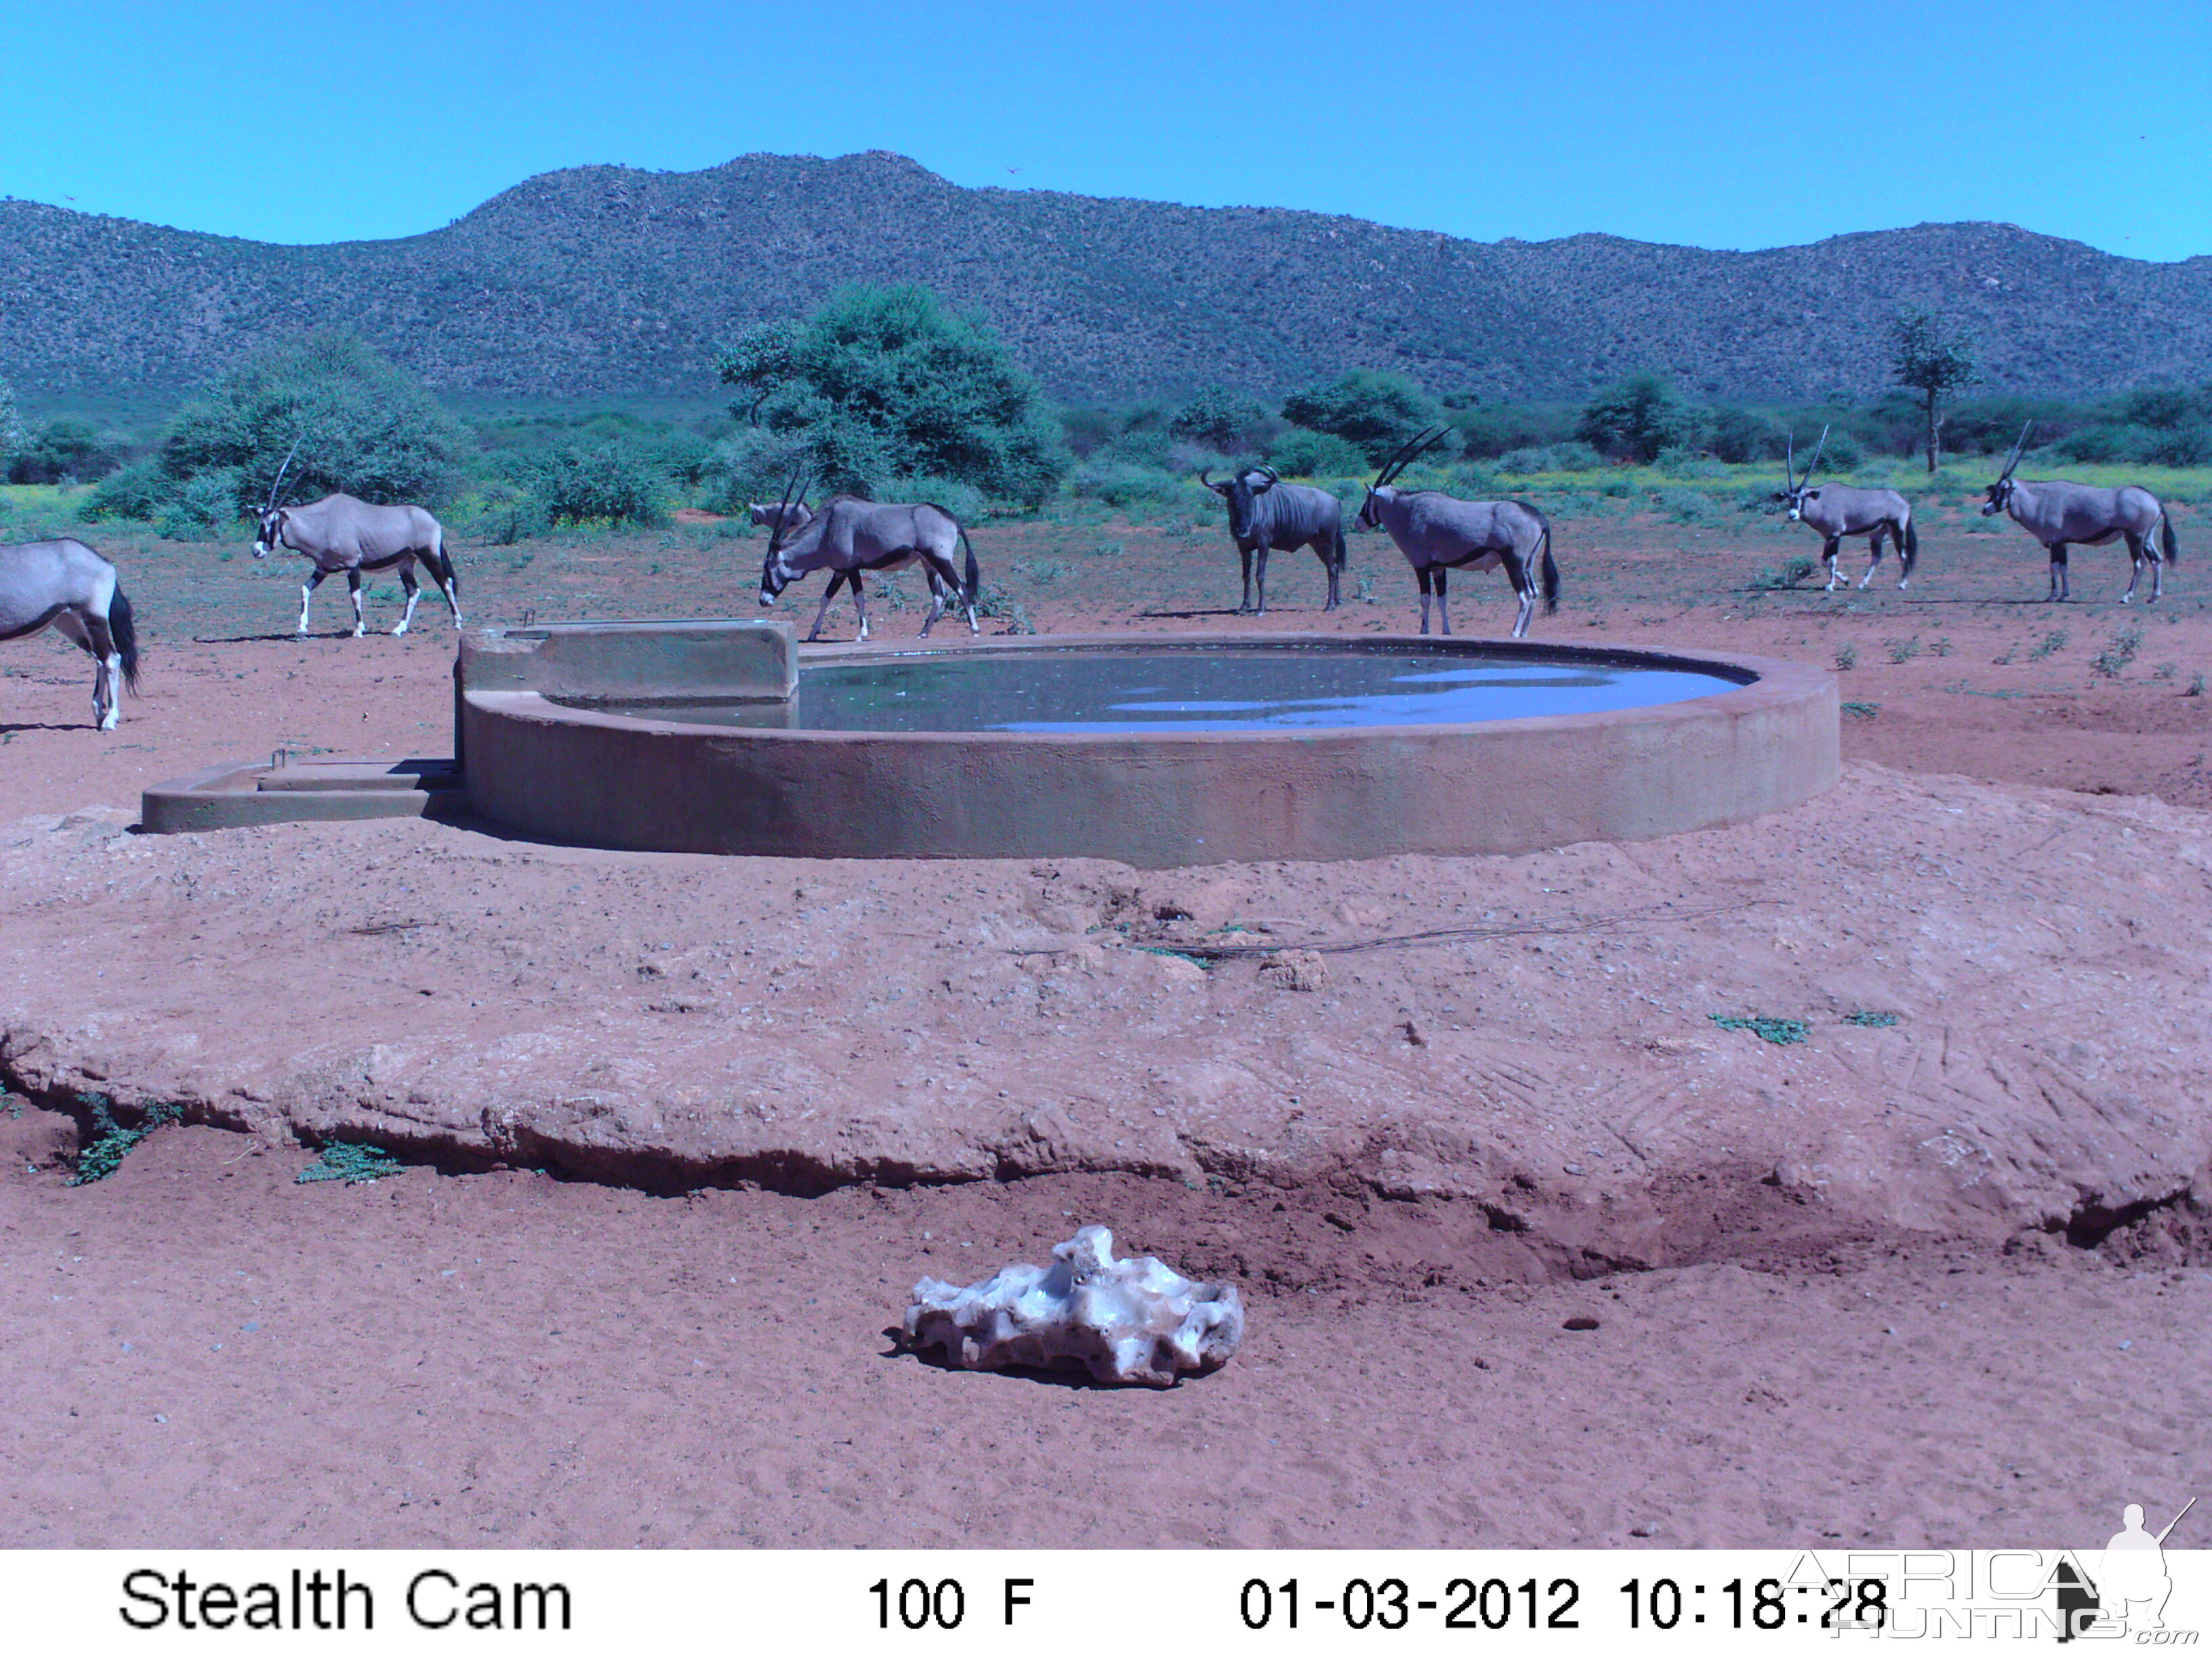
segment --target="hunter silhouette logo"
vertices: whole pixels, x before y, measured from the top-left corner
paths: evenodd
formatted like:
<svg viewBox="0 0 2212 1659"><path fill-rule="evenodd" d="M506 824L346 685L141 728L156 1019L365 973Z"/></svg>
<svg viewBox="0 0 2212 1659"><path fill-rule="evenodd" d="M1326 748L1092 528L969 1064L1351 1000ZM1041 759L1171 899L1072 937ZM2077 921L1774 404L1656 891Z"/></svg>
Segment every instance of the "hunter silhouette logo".
<svg viewBox="0 0 2212 1659"><path fill-rule="evenodd" d="M2072 1641L2095 1625L2109 1621L2111 1632L2099 1631L2100 1635L2163 1631L2163 1612L2172 1588L2163 1555L2163 1543L2196 1503L2193 1496L2162 1531L2154 1535L2145 1528L2142 1506L2130 1504L2123 1510L2123 1530L2111 1537L2092 1578L2085 1582L2065 1561L2057 1571L2057 1603L2063 1626L2060 1642Z"/></svg>

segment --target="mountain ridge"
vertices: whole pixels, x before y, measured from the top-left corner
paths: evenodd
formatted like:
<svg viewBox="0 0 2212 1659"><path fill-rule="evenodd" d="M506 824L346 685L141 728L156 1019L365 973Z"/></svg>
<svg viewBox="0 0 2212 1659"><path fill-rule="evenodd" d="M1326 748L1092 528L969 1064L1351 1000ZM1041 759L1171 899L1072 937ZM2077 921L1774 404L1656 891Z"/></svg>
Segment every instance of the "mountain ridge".
<svg viewBox="0 0 2212 1659"><path fill-rule="evenodd" d="M986 315L1054 395L1073 402L1116 402L1215 382L1275 393L1353 366L1404 369L1433 388L1516 400L1565 400L1647 366L1671 374L1695 395L1761 402L1873 394L1887 383L1887 320L1905 306L1934 306L1978 338L1987 389L2088 397L2139 384L2212 382L2212 256L2154 264L2001 223L1925 224L1750 252L1700 249L1585 233L1552 240L1478 242L1289 208L1213 207L952 185L905 157L878 150L837 158L745 155L690 173L592 166L537 174L498 193L444 228L391 240L289 246L173 229L27 202L0 201L0 374L45 401L119 386L181 392L268 337L336 322L357 330L441 393L515 399L710 398L714 346L752 324L811 309L841 281L921 281Z"/></svg>

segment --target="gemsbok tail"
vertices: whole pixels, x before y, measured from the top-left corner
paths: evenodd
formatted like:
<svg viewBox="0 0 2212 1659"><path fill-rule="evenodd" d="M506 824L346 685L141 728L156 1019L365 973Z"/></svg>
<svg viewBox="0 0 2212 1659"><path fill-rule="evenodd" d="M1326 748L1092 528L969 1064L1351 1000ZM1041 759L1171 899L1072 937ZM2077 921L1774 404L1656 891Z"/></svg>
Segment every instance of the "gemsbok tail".
<svg viewBox="0 0 2212 1659"><path fill-rule="evenodd" d="M2178 540L2169 513L2161 511L2160 543L2164 560L2169 566L2178 562Z"/></svg>
<svg viewBox="0 0 2212 1659"><path fill-rule="evenodd" d="M980 568L965 527L958 526L958 535L965 553L963 580L964 586L961 599L961 609L972 611L976 604L980 590Z"/></svg>
<svg viewBox="0 0 2212 1659"><path fill-rule="evenodd" d="M118 584L110 600L106 619L109 632L121 661L125 683L133 695L137 692L139 654L132 608Z"/></svg>
<svg viewBox="0 0 2212 1659"><path fill-rule="evenodd" d="M438 545L436 550L439 576L457 600L459 589L457 571L447 547L444 528L441 525L439 528Z"/></svg>
<svg viewBox="0 0 2212 1659"><path fill-rule="evenodd" d="M1540 563L1546 615L1556 614L1560 586L1559 571L1553 554L1551 542L1551 526L1547 520L1543 528Z"/></svg>
<svg viewBox="0 0 2212 1659"><path fill-rule="evenodd" d="M1903 575L1909 577L1913 572L1917 562L1918 546L1916 523L1908 516L1899 545L1899 559Z"/></svg>

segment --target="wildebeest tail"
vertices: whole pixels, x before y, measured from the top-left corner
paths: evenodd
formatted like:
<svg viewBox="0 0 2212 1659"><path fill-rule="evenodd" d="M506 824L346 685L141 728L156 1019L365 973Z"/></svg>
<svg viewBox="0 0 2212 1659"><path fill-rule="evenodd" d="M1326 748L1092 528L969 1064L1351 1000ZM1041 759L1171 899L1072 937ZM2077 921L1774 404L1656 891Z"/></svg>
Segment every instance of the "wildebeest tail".
<svg viewBox="0 0 2212 1659"><path fill-rule="evenodd" d="M2165 562L2170 565L2178 562L2178 540L2169 513L2161 512L2160 544Z"/></svg>
<svg viewBox="0 0 2212 1659"><path fill-rule="evenodd" d="M963 578L964 586L961 602L962 609L971 609L975 605L980 591L980 568L964 526L959 527L958 533L965 555Z"/></svg>
<svg viewBox="0 0 2212 1659"><path fill-rule="evenodd" d="M1560 586L1559 571L1553 554L1551 527L1547 519L1543 526L1540 564L1546 615L1556 614Z"/></svg>
<svg viewBox="0 0 2212 1659"><path fill-rule="evenodd" d="M1903 573L1907 577L1913 572L1917 561L1918 546L1916 524L1908 517L1899 544L1899 557Z"/></svg>
<svg viewBox="0 0 2212 1659"><path fill-rule="evenodd" d="M114 591L110 602L106 621L109 632L121 661L125 684L135 694L138 688L137 674L139 658L133 611L119 584Z"/></svg>

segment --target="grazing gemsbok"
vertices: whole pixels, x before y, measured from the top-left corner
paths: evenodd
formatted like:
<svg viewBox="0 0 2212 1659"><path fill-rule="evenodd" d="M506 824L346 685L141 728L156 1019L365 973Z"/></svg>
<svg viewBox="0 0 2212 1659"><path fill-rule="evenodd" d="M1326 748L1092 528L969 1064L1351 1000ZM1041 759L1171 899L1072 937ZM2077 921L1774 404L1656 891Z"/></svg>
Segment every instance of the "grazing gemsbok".
<svg viewBox="0 0 2212 1659"><path fill-rule="evenodd" d="M463 624L458 605L458 580L440 522L425 509L413 505L378 506L339 492L303 507L279 504L278 493L291 458L288 455L262 511L253 554L261 560L281 547L308 557L313 567L302 584L298 635L308 633L311 594L326 576L342 572L346 575L355 616L354 638L365 633L361 593L362 571L379 572L396 567L405 594L405 613L392 632L395 636L405 634L421 598L413 569L417 560L447 599L457 632Z"/></svg>
<svg viewBox="0 0 2212 1659"><path fill-rule="evenodd" d="M51 625L90 653L96 663L93 702L96 728L111 731L118 724L120 687L137 691L138 656L132 610L119 586L115 566L90 547L71 538L0 547L0 641L27 637Z"/></svg>
<svg viewBox="0 0 2212 1659"><path fill-rule="evenodd" d="M833 573L807 640L817 639L831 601L842 583L852 586L860 641L869 637L861 573L894 572L917 562L923 565L932 593L932 609L920 632L925 637L951 601L965 612L972 634L980 634L976 607L980 580L979 566L966 532L950 511L931 503L874 503L848 495L836 495L791 530L794 499L789 488L774 520L762 574L760 605L771 607L788 583L817 569ZM955 548L965 549L964 580L953 563ZM796 507L804 510L804 489L798 490Z"/></svg>
<svg viewBox="0 0 2212 1659"><path fill-rule="evenodd" d="M2046 603L2069 600L2068 548L2074 544L2098 545L2124 538L2132 560L2131 579L2120 601L2130 604L2147 562L2153 574L2152 602L2162 595L2163 567L2178 562L2178 543L2169 514L2156 497L2142 487L2101 488L2062 481L2019 482L2013 476L2033 425L2031 420L2012 449L1999 480L1988 488L1983 516L2006 512L2048 550L2051 580Z"/></svg>
<svg viewBox="0 0 2212 1659"><path fill-rule="evenodd" d="M1341 575L1347 562L1342 506L1336 497L1316 487L1282 483L1273 469L1263 465L1240 471L1224 483L1210 480L1210 469L1201 471L1198 480L1223 498L1227 507L1230 532L1241 556L1244 595L1237 614L1264 614L1267 562L1270 552L1310 547L1320 559L1328 577L1327 611L1338 609Z"/></svg>
<svg viewBox="0 0 2212 1659"><path fill-rule="evenodd" d="M1826 426L1803 476L1794 474L1794 434L1790 438L1785 462L1786 487L1776 498L1789 504L1789 519L1805 523L1825 538L1821 557L1828 568L1826 591L1832 592L1839 579L1838 550L1843 538L1866 535L1869 538L1870 562L1858 587L1868 587L1884 554L1886 539L1895 541L1900 569L1898 587L1905 590L1917 561L1917 539L1909 502L1897 490L1828 484L1811 489L1809 481L1821 453L1829 428Z"/></svg>
<svg viewBox="0 0 2212 1659"><path fill-rule="evenodd" d="M1486 570L1503 567L1518 598L1519 608L1511 638L1527 635L1538 592L1536 568L1540 568L1547 615L1556 612L1559 584L1548 520L1538 508L1518 501L1468 501L1434 490L1399 490L1391 482L1407 465L1441 441L1447 428L1440 427L1407 441L1383 466L1368 490L1358 518L1363 526L1384 528L1413 568L1421 591L1421 634L1429 634L1432 590L1444 635L1451 634L1447 597L1447 574L1451 568Z"/></svg>
<svg viewBox="0 0 2212 1659"><path fill-rule="evenodd" d="M757 526L775 526L780 523L786 531L796 532L810 521L813 514L804 502L774 505L748 503L750 521Z"/></svg>

